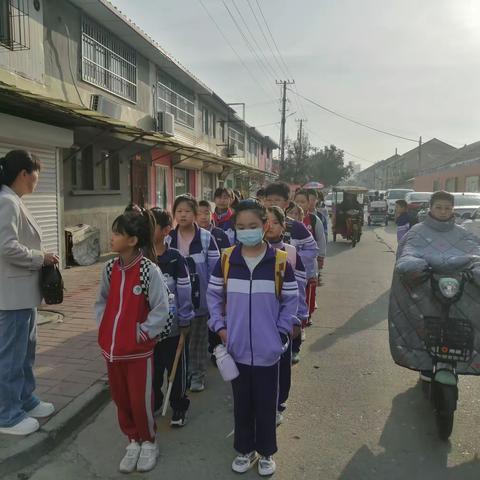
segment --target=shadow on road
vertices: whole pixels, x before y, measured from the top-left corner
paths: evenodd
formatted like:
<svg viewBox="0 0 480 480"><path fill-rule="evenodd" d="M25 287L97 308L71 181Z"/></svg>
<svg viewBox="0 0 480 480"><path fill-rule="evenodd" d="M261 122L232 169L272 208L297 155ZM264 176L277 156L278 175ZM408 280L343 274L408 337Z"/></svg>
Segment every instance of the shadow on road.
<svg viewBox="0 0 480 480"><path fill-rule="evenodd" d="M387 317L388 306L390 290L387 290L373 302L360 309L345 323L333 331L323 336L309 347L311 351L317 352L326 350L335 344L340 339L351 336L358 332L371 328L385 320Z"/></svg>
<svg viewBox="0 0 480 480"><path fill-rule="evenodd" d="M384 449L383 453L376 454L370 450L369 446L363 445L354 455L344 470L339 476L339 480L370 480L374 479L405 480L471 480L479 478L480 461L475 458L460 465L448 467L448 456L450 449L450 443L443 442L438 439L432 410L428 401L424 398L419 384L398 395L393 399L391 412L379 441L380 446Z"/></svg>

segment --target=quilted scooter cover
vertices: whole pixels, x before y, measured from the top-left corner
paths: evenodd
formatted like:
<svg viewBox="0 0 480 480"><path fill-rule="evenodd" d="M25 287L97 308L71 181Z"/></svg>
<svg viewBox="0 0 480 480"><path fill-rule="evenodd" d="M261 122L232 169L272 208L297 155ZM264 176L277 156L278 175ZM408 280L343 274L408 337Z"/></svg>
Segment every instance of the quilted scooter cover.
<svg viewBox="0 0 480 480"><path fill-rule="evenodd" d="M469 363L458 363L457 373L480 375L480 240L458 225L454 221L440 222L428 216L425 221L414 226L403 239L398 250L390 297L389 313L388 317L390 346L392 357L397 364L413 370L432 370L432 360L425 348L424 339L424 316L440 316L441 307L432 292L430 281L414 285L408 280L412 272L422 272L428 264L437 272L444 273L458 271L466 265L473 268L473 281L466 284L463 296L460 301L451 307L450 316L470 320L474 329L474 353Z"/></svg>

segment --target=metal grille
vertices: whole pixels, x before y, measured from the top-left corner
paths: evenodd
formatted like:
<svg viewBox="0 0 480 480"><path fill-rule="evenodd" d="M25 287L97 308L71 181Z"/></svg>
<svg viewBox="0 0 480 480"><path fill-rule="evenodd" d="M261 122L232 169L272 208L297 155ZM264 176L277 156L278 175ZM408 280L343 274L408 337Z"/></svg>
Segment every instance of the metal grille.
<svg viewBox="0 0 480 480"><path fill-rule="evenodd" d="M159 80L157 84L158 98L158 111L162 111L170 113L174 115L176 122L192 128L194 128L195 105L191 97L188 97L177 84L163 80L165 83Z"/></svg>
<svg viewBox="0 0 480 480"><path fill-rule="evenodd" d="M135 103L137 99L137 63L136 52L119 40L111 33L87 17L82 17L82 79L87 82L93 84L118 96Z"/></svg>
<svg viewBox="0 0 480 480"><path fill-rule="evenodd" d="M30 36L29 13L29 0L0 0L0 45L12 50L26 50L30 48Z"/></svg>

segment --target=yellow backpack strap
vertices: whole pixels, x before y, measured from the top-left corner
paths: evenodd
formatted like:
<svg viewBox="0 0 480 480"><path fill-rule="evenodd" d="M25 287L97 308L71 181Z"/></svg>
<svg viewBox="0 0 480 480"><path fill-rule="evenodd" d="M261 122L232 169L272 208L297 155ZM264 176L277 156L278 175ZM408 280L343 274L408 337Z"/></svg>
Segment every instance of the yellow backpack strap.
<svg viewBox="0 0 480 480"><path fill-rule="evenodd" d="M224 288L226 288L227 284L229 271L230 267L230 257L235 247L236 246L231 246L233 247L225 248L222 254L221 266L223 274L224 284Z"/></svg>
<svg viewBox="0 0 480 480"><path fill-rule="evenodd" d="M288 256L287 252L277 249L275 256L275 290L277 298L279 298L282 290L284 278Z"/></svg>

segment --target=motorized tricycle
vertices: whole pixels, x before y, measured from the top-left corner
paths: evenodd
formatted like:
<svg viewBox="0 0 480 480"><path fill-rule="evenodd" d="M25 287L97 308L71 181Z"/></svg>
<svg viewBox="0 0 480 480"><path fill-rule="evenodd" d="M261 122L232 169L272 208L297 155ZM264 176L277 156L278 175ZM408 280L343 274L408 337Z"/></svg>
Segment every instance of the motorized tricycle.
<svg viewBox="0 0 480 480"><path fill-rule="evenodd" d="M388 206L386 200L374 200L369 203L368 209L368 226L375 225L383 225L388 226Z"/></svg>
<svg viewBox="0 0 480 480"><path fill-rule="evenodd" d="M341 235L345 239L351 241L353 249L360 240L362 233L362 228L364 221L364 209L363 205L364 199L364 195L368 193L368 189L362 187L350 186L339 186L333 188L332 226L333 239L336 243L337 235Z"/></svg>

